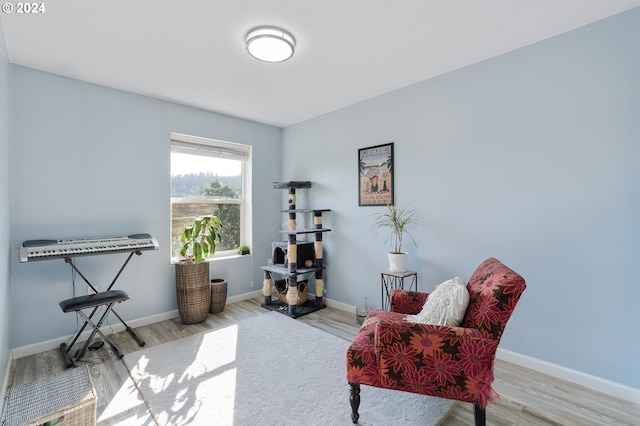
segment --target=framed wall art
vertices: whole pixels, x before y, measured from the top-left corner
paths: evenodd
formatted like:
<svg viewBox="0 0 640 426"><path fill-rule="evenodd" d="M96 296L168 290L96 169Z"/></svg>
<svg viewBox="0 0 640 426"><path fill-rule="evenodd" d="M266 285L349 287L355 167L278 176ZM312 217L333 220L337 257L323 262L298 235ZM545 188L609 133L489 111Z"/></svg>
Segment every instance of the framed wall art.
<svg viewBox="0 0 640 426"><path fill-rule="evenodd" d="M394 143L387 144L364 148L358 150L359 182L359 187L358 191L359 197L359 206L376 206L394 204L394 179L393 177Z"/></svg>

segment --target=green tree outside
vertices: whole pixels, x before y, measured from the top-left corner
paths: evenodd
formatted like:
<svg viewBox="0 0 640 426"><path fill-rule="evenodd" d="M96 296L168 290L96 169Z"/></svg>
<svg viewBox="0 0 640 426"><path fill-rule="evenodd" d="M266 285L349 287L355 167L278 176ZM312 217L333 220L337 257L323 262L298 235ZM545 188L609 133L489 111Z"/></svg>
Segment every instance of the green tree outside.
<svg viewBox="0 0 640 426"><path fill-rule="evenodd" d="M240 245L240 204L218 204L218 208L216 214L222 222L223 228L221 234L222 236L221 249L228 250L236 248ZM216 197L222 197L230 199L239 199L241 195L240 190L228 184L222 184L218 175L214 175L209 182L205 182L201 191L201 195Z"/></svg>

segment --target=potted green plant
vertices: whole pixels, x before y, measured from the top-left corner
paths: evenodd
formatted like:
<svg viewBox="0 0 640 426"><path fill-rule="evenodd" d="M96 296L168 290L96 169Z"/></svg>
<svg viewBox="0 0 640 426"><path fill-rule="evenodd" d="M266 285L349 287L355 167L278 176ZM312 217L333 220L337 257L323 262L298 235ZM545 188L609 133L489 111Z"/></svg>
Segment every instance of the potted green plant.
<svg viewBox="0 0 640 426"><path fill-rule="evenodd" d="M221 241L222 224L219 217L211 215L206 215L195 218L192 224L183 228L180 238L182 246L180 253L183 258L189 263L201 263L205 257L214 256L216 248L216 240Z"/></svg>
<svg viewBox="0 0 640 426"><path fill-rule="evenodd" d="M386 230L389 231L389 235L385 241L385 245L391 239L392 249L388 254L389 264L389 270L392 272L403 272L407 271L406 264L407 253L402 251L403 238L406 233L415 245L417 245L411 233L414 229L417 222L415 218L415 209L400 208L393 204L388 204L385 212L375 214L373 223L371 226L376 237L380 231Z"/></svg>
<svg viewBox="0 0 640 426"><path fill-rule="evenodd" d="M222 222L217 216L207 215L195 218L193 223L183 228L180 237L181 248L180 253L184 259L175 264L176 278L176 288L179 314L182 322L186 324L192 324L202 322L207 318L210 307L211 295L209 265L205 258L215 255L216 241L221 241Z"/></svg>
<svg viewBox="0 0 640 426"><path fill-rule="evenodd" d="M250 249L248 245L240 245L238 248L238 254L242 255L246 255L250 254Z"/></svg>

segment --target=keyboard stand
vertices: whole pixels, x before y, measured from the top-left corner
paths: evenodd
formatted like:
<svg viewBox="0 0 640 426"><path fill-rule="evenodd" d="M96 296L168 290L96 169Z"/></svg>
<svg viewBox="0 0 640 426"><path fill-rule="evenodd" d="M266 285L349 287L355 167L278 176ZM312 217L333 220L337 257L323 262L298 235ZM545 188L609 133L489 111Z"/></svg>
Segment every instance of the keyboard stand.
<svg viewBox="0 0 640 426"><path fill-rule="evenodd" d="M117 313L113 308L109 311L113 313L124 326L129 335L137 342L140 347L145 346L145 342L139 338L136 334ZM98 289L89 281L75 265L71 257L65 257L65 262L69 264L74 271L82 278L95 294L99 293ZM134 254L141 255L141 251L132 251L127 258L109 286L105 291L110 291L122 272L129 262ZM68 345L69 349L73 346L99 308L101 306L95 306L80 330L75 336L72 342Z"/></svg>

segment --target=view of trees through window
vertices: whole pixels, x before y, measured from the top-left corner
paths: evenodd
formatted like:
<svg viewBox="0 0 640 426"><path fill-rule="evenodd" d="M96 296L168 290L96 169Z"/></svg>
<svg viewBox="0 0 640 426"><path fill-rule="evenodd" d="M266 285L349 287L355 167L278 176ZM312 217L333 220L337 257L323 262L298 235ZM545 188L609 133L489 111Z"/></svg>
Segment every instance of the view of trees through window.
<svg viewBox="0 0 640 426"><path fill-rule="evenodd" d="M250 244L251 212L247 205L251 192L250 182L251 158L251 147L247 145L176 133L171 133L171 207L172 249L171 256L173 261L179 260L181 247L180 237L184 228L191 225L196 217L207 215L217 216L222 222L222 241L216 241L215 256L231 254L242 244Z"/></svg>
<svg viewBox="0 0 640 426"><path fill-rule="evenodd" d="M177 257L180 249L179 237L183 228L192 222L195 217L209 214L218 216L223 223L222 242L217 245L216 252L236 249L240 244L240 202L242 195L242 176L219 176L211 172L195 173L172 175L171 179L172 187L172 225L173 255Z"/></svg>

